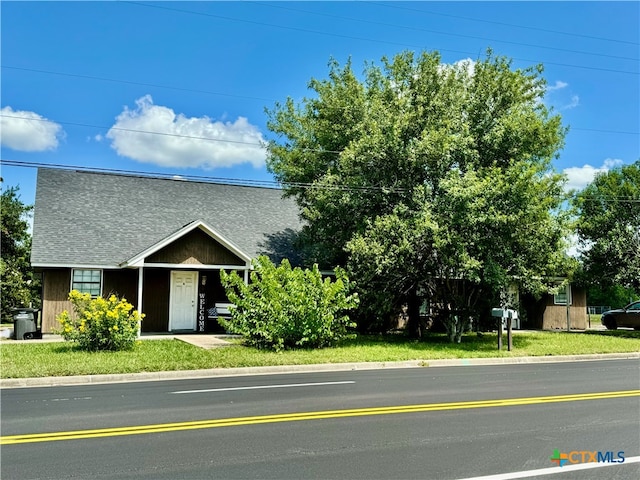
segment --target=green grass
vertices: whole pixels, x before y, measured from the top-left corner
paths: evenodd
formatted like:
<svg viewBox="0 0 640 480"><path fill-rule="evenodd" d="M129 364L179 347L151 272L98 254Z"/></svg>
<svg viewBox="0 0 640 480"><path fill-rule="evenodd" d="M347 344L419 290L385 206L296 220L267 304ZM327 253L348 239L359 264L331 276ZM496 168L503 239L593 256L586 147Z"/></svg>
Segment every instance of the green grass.
<svg viewBox="0 0 640 480"><path fill-rule="evenodd" d="M598 314L589 314L590 325L593 327L597 325L601 325L601 319L602 315Z"/></svg>
<svg viewBox="0 0 640 480"><path fill-rule="evenodd" d="M0 378L16 378L165 371L257 366L358 362L384 362L414 360L531 356L635 352L640 351L640 332L618 330L614 331L590 331L582 333L550 332L516 333L513 338L514 351L506 352L506 335L504 349L498 352L496 334L486 334L479 338L475 334L464 336L461 344L449 344L443 335L432 335L421 341L410 340L401 336L362 336L334 348L286 351L279 353L258 350L241 345L205 350L178 340L142 340L132 350L121 352L82 352L70 343L21 343L1 342L0 347Z"/></svg>

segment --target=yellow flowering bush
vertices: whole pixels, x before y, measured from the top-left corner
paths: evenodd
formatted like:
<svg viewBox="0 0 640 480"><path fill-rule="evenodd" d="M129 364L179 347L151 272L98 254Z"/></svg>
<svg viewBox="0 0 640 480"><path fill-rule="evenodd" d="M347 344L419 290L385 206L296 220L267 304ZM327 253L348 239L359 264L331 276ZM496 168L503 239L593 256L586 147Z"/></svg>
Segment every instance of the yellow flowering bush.
<svg viewBox="0 0 640 480"><path fill-rule="evenodd" d="M132 304L113 295L107 298L99 297L92 300L90 295L74 290L69 293L69 299L73 305L74 315L72 315L66 310L56 317L61 327L55 331L68 341L77 342L81 349L92 351L103 350L123 350L130 349L135 345L138 329L138 324L144 316L135 310Z"/></svg>

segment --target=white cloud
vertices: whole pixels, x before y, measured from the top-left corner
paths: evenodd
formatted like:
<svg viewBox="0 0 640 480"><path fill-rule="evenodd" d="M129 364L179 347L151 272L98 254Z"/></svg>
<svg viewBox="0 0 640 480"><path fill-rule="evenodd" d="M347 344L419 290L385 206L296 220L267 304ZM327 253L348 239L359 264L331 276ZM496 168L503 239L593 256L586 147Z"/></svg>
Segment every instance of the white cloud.
<svg viewBox="0 0 640 480"><path fill-rule="evenodd" d="M476 62L470 58L465 58L467 59L462 59L454 63L455 66L460 67L466 70L470 78L474 75Z"/></svg>
<svg viewBox="0 0 640 480"><path fill-rule="evenodd" d="M580 105L579 96L577 95L573 95L570 102L562 107L561 106L561 110L571 109L576 107Z"/></svg>
<svg viewBox="0 0 640 480"><path fill-rule="evenodd" d="M562 89L568 86L569 84L565 82L557 80L553 86L547 86L546 89L547 92L550 92Z"/></svg>
<svg viewBox="0 0 640 480"><path fill-rule="evenodd" d="M560 80L556 80L555 84L546 87L546 94L549 95L555 105L563 103L565 104L556 108L560 110L566 110L578 107L580 104L580 100L579 96L572 93L570 89L562 93L557 93L561 90L563 90L570 85L566 82ZM567 98L570 94L570 97L567 101Z"/></svg>
<svg viewBox="0 0 640 480"><path fill-rule="evenodd" d="M112 141L111 147L120 155L145 163L151 163L167 167L188 167L208 169L250 163L257 167L263 166L266 156L265 150L261 145L264 141L262 134L256 126L250 124L246 118L240 116L233 122L214 121L207 117L187 117L182 114L177 114L169 107L154 105L151 95L146 95L136 101L136 109L130 110L127 106L116 118L116 122L105 136ZM156 132L159 134L141 133L143 132Z"/></svg>
<svg viewBox="0 0 640 480"><path fill-rule="evenodd" d="M466 70L468 77L473 77L475 70L475 66L476 62L470 58L466 58L457 61L452 64L445 64L447 63L440 64L438 68L441 73L449 72L453 70Z"/></svg>
<svg viewBox="0 0 640 480"><path fill-rule="evenodd" d="M14 110L10 106L2 107L0 118L0 137L2 145L17 151L33 152L38 151L54 150L58 146L60 138L64 138L64 131L60 125L43 117L35 112Z"/></svg>
<svg viewBox="0 0 640 480"><path fill-rule="evenodd" d="M592 181L597 173L606 172L610 169L623 164L623 161L619 159L606 159L601 167L596 167L586 164L581 167L572 167L564 169L563 172L568 176L568 181L565 188L569 190L582 190Z"/></svg>

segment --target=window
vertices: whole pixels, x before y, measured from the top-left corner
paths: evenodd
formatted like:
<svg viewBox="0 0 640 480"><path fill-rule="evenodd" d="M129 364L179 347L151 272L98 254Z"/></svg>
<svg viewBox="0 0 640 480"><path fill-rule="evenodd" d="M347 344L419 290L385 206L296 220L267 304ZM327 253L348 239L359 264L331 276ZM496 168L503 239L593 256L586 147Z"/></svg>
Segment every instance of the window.
<svg viewBox="0 0 640 480"><path fill-rule="evenodd" d="M93 297L98 297L101 293L101 286L102 274L101 270L74 269L72 273L72 284L71 286L72 290L77 290L82 293L88 293Z"/></svg>
<svg viewBox="0 0 640 480"><path fill-rule="evenodd" d="M570 285L566 285L564 288L559 290L558 293L554 294L554 305L567 305L567 297L570 305L572 301L571 298L571 290Z"/></svg>

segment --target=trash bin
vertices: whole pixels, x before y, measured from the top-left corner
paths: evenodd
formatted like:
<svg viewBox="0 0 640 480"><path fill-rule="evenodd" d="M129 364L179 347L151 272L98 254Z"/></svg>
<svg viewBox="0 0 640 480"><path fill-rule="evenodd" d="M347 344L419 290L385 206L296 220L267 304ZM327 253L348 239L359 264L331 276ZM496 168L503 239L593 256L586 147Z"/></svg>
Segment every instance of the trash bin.
<svg viewBox="0 0 640 480"><path fill-rule="evenodd" d="M12 310L14 313L13 317L14 321L14 338L17 340L41 338L41 331L37 325L37 316L38 310L30 308L20 308Z"/></svg>

